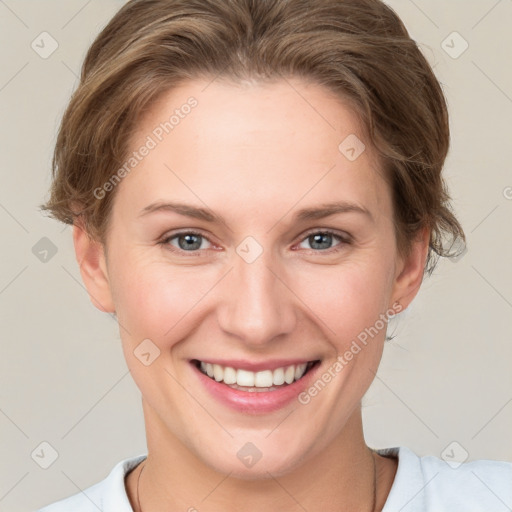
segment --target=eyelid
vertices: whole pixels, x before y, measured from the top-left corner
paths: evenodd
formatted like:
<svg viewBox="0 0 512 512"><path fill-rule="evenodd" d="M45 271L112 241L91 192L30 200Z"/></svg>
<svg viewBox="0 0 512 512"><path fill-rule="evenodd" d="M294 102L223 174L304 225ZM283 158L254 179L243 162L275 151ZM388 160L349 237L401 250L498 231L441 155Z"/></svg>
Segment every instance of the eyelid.
<svg viewBox="0 0 512 512"><path fill-rule="evenodd" d="M349 234L345 232L339 232L336 230L329 228L313 228L300 235L301 237L295 245L297 245L303 242L310 236L316 234L327 234L337 238L341 241L339 244L328 249L320 250L308 249L312 252L322 254L322 253L326 254L336 252L338 246L347 245L353 243L353 237ZM159 244L171 246L169 241L180 236L189 234L199 236L207 241L214 246L217 245L213 242L201 230L191 229L179 230L181 231L167 233L160 239ZM172 246L170 250L181 254L198 255L208 249L201 249L193 251L186 251Z"/></svg>
<svg viewBox="0 0 512 512"><path fill-rule="evenodd" d="M352 236L349 233L340 231L330 228L314 228L307 231L302 235L301 241L310 236L314 234L320 233L333 235L339 238L348 243L353 240Z"/></svg>
<svg viewBox="0 0 512 512"><path fill-rule="evenodd" d="M335 253L342 249L343 246L353 244L353 239L351 235L345 232L339 232L336 230L329 228L314 228L301 235L301 237L297 245L305 241L306 239L315 234L327 234L339 239L340 243L330 248L321 250L305 249L307 251L311 253L318 254L330 254Z"/></svg>
<svg viewBox="0 0 512 512"><path fill-rule="evenodd" d="M214 242L211 241L209 237L199 230L192 229L179 230L181 231L167 233L160 239L158 243L164 245L170 245L170 240L178 237L181 235L192 235L199 236L204 239L208 241L211 245L215 246ZM172 251L181 253L198 254L207 249L198 250L194 251L185 251L175 247L170 246L172 247Z"/></svg>

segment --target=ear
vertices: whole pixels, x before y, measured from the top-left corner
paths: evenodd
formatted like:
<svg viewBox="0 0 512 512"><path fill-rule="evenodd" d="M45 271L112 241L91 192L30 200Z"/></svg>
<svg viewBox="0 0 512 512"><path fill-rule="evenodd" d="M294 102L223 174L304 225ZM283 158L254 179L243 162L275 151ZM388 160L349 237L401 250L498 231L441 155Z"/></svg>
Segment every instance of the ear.
<svg viewBox="0 0 512 512"><path fill-rule="evenodd" d="M430 229L424 228L416 239L412 243L411 251L408 257L404 259L400 257L395 277L392 297L394 297L393 303L399 302L403 311L408 307L418 292L422 283L424 275L424 269L428 252L430 239Z"/></svg>
<svg viewBox="0 0 512 512"><path fill-rule="evenodd" d="M92 304L101 311L105 312L114 313L115 309L111 292L106 263L106 259L103 245L99 242L92 239L87 233L80 223L75 223L73 227L73 239L76 257L79 266L82 279L87 290Z"/></svg>

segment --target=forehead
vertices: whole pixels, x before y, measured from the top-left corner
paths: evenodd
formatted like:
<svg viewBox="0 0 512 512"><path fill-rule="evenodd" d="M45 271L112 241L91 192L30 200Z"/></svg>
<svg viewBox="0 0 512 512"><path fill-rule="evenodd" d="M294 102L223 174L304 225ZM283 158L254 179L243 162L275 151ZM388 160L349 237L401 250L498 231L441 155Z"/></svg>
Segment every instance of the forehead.
<svg viewBox="0 0 512 512"><path fill-rule="evenodd" d="M152 147L120 185L131 205L145 206L148 201L182 198L189 199L196 204L201 197L213 204L227 208L259 208L271 202L289 207L301 200L301 206L347 198L355 199L381 212L390 207L389 198L383 194L384 184L369 144L364 140L357 116L344 102L322 87L295 78L267 83L248 82L237 84L215 80L211 82L201 80L186 82L162 95L139 120L130 144L130 150L135 151L148 144Z"/></svg>

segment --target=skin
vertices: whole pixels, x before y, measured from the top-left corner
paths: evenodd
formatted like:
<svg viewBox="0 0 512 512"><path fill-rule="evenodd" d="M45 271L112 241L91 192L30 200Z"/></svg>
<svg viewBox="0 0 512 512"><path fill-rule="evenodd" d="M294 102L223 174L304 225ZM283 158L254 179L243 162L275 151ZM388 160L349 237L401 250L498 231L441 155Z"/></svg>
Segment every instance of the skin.
<svg viewBox="0 0 512 512"><path fill-rule="evenodd" d="M342 101L320 86L298 80L236 84L225 81L190 81L165 94L144 114L130 144L138 149L155 128L193 95L199 103L116 188L106 248L86 235L78 222L74 228L75 248L83 279L95 307L118 315L124 358L141 393L149 453L140 483L140 498L143 511L198 509L202 512L261 511L341 511L370 510L373 493L373 460L378 464L377 511L383 507L396 473L397 461L373 454L365 444L361 419L361 399L373 380L382 355L386 332L383 328L307 406L294 402L277 412L253 415L235 411L213 399L194 377L188 359L237 358L255 361L295 357L321 361L320 376L357 337L395 304L404 311L420 289L430 234L425 230L413 243L410 256L402 259L397 251L390 190L380 174L369 143L356 161L349 161L337 148L350 133L362 137L357 117ZM368 208L373 218L353 211L298 223L293 214L300 209L345 199ZM178 201L222 215L226 223L212 223L166 211L139 216L144 207L159 201ZM160 243L164 238L189 229L201 232L200 249L180 250L179 237ZM235 250L248 235L262 246L264 252L250 265ZM146 367L133 353L143 339L149 339L160 349L160 356ZM249 469L240 462L236 452L249 441L263 453L260 461ZM308 236L326 229L352 236L352 244L333 237L322 251ZM139 466L126 477L127 492L135 511Z"/></svg>

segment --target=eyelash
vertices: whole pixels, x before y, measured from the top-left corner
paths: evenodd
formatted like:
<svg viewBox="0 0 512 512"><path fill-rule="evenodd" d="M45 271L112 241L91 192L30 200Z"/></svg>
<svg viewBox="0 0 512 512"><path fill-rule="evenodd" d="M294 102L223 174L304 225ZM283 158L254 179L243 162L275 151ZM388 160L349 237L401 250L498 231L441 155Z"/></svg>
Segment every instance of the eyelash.
<svg viewBox="0 0 512 512"><path fill-rule="evenodd" d="M300 244L310 237L317 234L329 235L339 240L341 242L332 248L321 250L310 249L311 252L322 254L331 254L336 253L342 250L343 246L352 244L352 238L347 233L344 237L338 233L328 229L323 230L318 229L307 232L299 242ZM194 230L188 230L175 233L167 236L158 243L161 245L167 247L170 251L182 254L184 253L189 256L193 255L200 256L203 250L187 251L171 246L169 242L174 239L184 235L191 235L198 236L206 240L210 243L213 243L203 234Z"/></svg>

